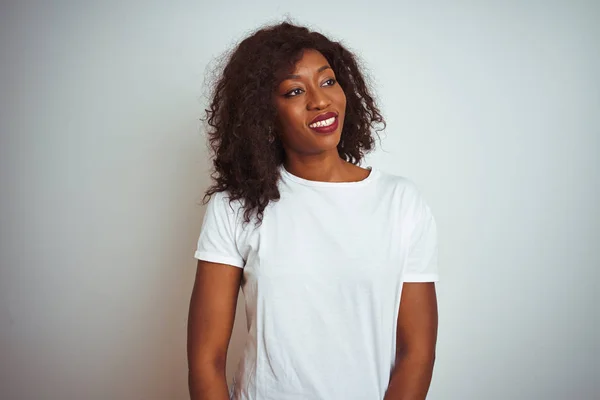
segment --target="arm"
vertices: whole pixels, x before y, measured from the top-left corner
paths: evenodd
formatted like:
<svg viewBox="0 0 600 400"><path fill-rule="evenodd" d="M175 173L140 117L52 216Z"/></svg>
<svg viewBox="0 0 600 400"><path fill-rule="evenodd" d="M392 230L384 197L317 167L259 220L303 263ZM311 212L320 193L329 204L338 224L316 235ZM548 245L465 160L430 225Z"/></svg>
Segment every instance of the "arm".
<svg viewBox="0 0 600 400"><path fill-rule="evenodd" d="M187 347L189 371L189 388L191 400L229 400L229 394L226 380L225 367L228 347L235 317L236 306L243 269L229 265L213 263L199 260L195 281L190 303L188 323L188 338Z"/></svg>
<svg viewBox="0 0 600 400"><path fill-rule="evenodd" d="M429 282L421 283L404 283L402 293L397 324L397 347L395 364L384 400L424 400L429 389L434 365L438 322L437 301L434 283Z"/></svg>

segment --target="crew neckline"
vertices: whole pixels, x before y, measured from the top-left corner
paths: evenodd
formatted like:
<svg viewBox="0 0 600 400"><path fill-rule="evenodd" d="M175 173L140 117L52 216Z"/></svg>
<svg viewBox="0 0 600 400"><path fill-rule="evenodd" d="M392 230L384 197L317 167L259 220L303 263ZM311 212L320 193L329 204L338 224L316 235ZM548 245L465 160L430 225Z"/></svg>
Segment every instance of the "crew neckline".
<svg viewBox="0 0 600 400"><path fill-rule="evenodd" d="M294 182L308 186L319 187L352 187L361 186L365 185L374 180L375 176L379 171L371 166L368 166L365 168L371 171L368 176L363 179L359 181L343 182L334 182L318 181L308 180L297 176L291 173L287 170L283 164L280 166L281 174L282 176Z"/></svg>

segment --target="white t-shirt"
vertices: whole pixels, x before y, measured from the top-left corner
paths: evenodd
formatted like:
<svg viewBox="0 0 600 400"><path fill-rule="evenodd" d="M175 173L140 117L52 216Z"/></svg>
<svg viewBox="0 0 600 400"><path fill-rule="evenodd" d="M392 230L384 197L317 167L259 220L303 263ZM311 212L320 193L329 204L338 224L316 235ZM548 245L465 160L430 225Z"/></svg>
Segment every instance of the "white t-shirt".
<svg viewBox="0 0 600 400"><path fill-rule="evenodd" d="M403 282L438 282L436 222L429 208L412 180L373 169L367 179L357 182L325 182L309 181L293 175L281 166L280 200L269 204L265 210L262 226L256 227L253 221L243 226L243 211L240 200L230 203L225 192L215 194L209 201L195 256L199 259L243 268L242 289L245 297L248 332L244 353L236 372L229 396L236 400L383 400L395 359L397 319Z"/></svg>

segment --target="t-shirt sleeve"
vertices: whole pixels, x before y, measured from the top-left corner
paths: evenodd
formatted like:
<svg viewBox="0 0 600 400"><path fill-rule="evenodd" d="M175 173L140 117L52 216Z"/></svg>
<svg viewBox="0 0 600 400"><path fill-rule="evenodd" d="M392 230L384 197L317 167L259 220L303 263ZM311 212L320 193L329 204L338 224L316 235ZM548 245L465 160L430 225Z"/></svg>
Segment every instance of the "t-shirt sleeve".
<svg viewBox="0 0 600 400"><path fill-rule="evenodd" d="M414 212L413 227L410 234L408 254L406 266L404 272L404 282L435 282L439 281L438 262L438 242L436 222L430 208L419 192L417 190L414 206Z"/></svg>
<svg viewBox="0 0 600 400"><path fill-rule="evenodd" d="M236 232L238 208L234 206L236 202L230 203L224 192L217 192L211 197L207 205L205 216L203 221L196 251L194 257L200 260L231 265L236 267L243 268L245 263L238 249L236 242Z"/></svg>

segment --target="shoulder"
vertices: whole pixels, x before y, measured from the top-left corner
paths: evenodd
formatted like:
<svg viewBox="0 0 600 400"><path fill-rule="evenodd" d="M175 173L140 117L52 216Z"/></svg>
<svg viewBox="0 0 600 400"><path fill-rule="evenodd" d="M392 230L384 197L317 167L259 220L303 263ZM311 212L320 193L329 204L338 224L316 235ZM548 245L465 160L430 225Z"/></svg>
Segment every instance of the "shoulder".
<svg viewBox="0 0 600 400"><path fill-rule="evenodd" d="M227 191L219 191L221 192L216 192L211 195L209 200L207 203L207 212L214 213L235 221L239 216L242 211L242 201L239 199L235 200L231 200L231 194Z"/></svg>
<svg viewBox="0 0 600 400"><path fill-rule="evenodd" d="M382 170L377 170L378 174L378 181L382 187L397 193L401 195L405 199L415 199L421 196L421 192L417 184L411 179L405 176L393 174Z"/></svg>
<svg viewBox="0 0 600 400"><path fill-rule="evenodd" d="M397 175L382 171L379 171L379 178L380 194L381 198L389 197L394 205L392 207L397 209L402 218L408 221L413 220L417 220L423 218L427 218L432 212L426 199L419 185L413 180L405 176Z"/></svg>
<svg viewBox="0 0 600 400"><path fill-rule="evenodd" d="M231 195L229 191L220 191L212 194L210 197L209 203L211 202L220 204L227 204L234 208L239 208L243 205L241 199L231 200Z"/></svg>

